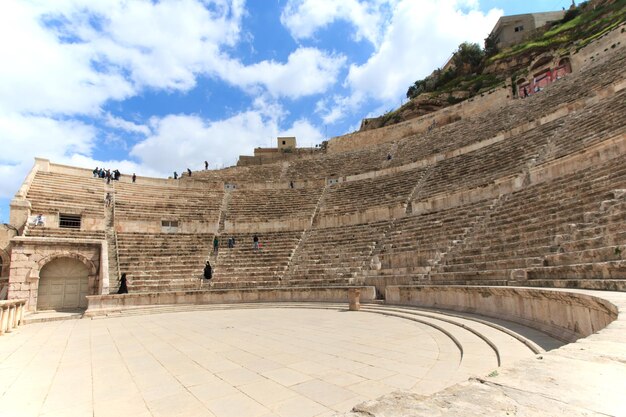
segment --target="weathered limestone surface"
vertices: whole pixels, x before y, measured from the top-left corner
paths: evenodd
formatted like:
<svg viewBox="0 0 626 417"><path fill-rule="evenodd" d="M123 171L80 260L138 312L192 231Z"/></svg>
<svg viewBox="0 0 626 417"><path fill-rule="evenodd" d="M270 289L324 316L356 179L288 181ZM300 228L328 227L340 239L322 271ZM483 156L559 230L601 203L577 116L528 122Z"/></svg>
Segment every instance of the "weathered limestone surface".
<svg viewBox="0 0 626 417"><path fill-rule="evenodd" d="M126 294L122 295L104 295L88 296L88 308L85 314L89 316L94 316L136 307L147 306L191 304L209 304L264 302L348 302L348 292L352 287L295 287L293 288L275 288L218 290L198 291L188 291ZM360 296L363 301L372 301L375 297L375 289L371 287L357 287L360 291Z"/></svg>
<svg viewBox="0 0 626 417"><path fill-rule="evenodd" d="M514 366L502 368L483 378L474 378L428 397L399 392L355 406L352 412L341 415L345 417L362 417L477 416L623 416L626 412L623 395L626 384L626 293L580 291L571 291L563 299L551 298L552 302L559 304L569 298L580 298L579 304L591 306L589 321L594 321L593 305L609 307L612 311L619 312L617 319L598 332L552 351L517 362ZM479 305L471 305L470 309L482 313ZM544 310L549 318L553 310ZM473 291L479 295L486 288ZM486 315L494 315L487 310Z"/></svg>
<svg viewBox="0 0 626 417"><path fill-rule="evenodd" d="M108 276L108 262L101 262L103 252L107 253L106 241L85 239L81 240L62 238L32 237L33 238L15 237L12 241L13 245L11 255L11 270L9 286L9 299L27 299L26 308L30 311L36 310L37 303L40 271L48 262L58 258L71 258L79 260L86 265L89 271L89 294L96 294L102 291L108 290L108 282L102 278Z"/></svg>

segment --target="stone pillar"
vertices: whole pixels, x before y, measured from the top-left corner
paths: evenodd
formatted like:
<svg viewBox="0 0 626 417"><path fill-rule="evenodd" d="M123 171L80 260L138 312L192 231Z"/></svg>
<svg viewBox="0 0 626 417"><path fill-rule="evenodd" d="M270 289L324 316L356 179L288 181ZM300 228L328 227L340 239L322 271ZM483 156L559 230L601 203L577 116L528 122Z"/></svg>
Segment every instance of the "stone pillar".
<svg viewBox="0 0 626 417"><path fill-rule="evenodd" d="M352 311L356 311L360 310L360 296L361 290L357 288L350 288L348 291L349 310Z"/></svg>
<svg viewBox="0 0 626 417"><path fill-rule="evenodd" d="M14 326L15 311L15 307L14 305L10 305L8 306L7 317L7 321L6 332L9 333L11 332Z"/></svg>
<svg viewBox="0 0 626 417"><path fill-rule="evenodd" d="M3 335L5 331L5 322L8 318L7 310L4 305L0 305L0 335Z"/></svg>

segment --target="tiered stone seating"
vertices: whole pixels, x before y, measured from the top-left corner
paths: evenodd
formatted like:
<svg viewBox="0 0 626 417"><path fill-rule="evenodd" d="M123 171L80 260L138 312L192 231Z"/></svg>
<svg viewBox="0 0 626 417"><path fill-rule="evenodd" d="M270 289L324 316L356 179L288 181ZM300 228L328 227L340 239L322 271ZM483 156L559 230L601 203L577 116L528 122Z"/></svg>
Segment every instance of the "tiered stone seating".
<svg viewBox="0 0 626 417"><path fill-rule="evenodd" d="M290 163L284 175L285 180L298 180L315 179L332 178L363 173L380 169L387 164L387 156L391 151L392 147L392 143L385 143L380 145L368 147L360 150L340 153L321 154L310 158L306 158L294 161Z"/></svg>
<svg viewBox="0 0 626 417"><path fill-rule="evenodd" d="M200 233L190 234L176 233L172 234L158 233L118 233L119 273L127 273L129 291L134 292L167 291L194 289L199 287L205 262L208 258L213 235Z"/></svg>
<svg viewBox="0 0 626 417"><path fill-rule="evenodd" d="M215 181L235 184L250 183L281 182L281 174L283 166L281 162L268 164L245 166L237 166L229 167L219 170L194 171L191 177L185 175L180 179L183 181L193 180L210 181Z"/></svg>
<svg viewBox="0 0 626 417"><path fill-rule="evenodd" d="M313 229L307 232L293 260L289 271L285 276L290 285L324 285L357 283L360 278L360 274L364 266L368 265L377 243L381 240L384 231L390 223L385 221L373 223L320 229Z"/></svg>
<svg viewBox="0 0 626 417"><path fill-rule="evenodd" d="M85 176L37 171L26 198L31 202L33 214L57 212L72 214L79 214L95 218L104 218L104 180L94 178L90 176Z"/></svg>
<svg viewBox="0 0 626 417"><path fill-rule="evenodd" d="M311 219L322 191L322 187L310 187L312 188L264 189L259 190L241 189L236 189L231 194L226 220L234 222L241 222L245 223L260 222L283 221L291 219Z"/></svg>
<svg viewBox="0 0 626 417"><path fill-rule="evenodd" d="M609 138L626 132L626 123L619 122L626 114L626 90L622 90L615 95L574 113L566 118L564 126L552 139L552 152L544 161L555 159L572 154Z"/></svg>
<svg viewBox="0 0 626 417"><path fill-rule="evenodd" d="M472 152L443 160L436 164L434 171L429 177L420 191L419 196L425 198L435 194L483 186L503 177L521 173L529 162L539 156L542 146L547 145L549 138L553 136L565 122L561 119L540 126L528 132L477 150Z"/></svg>
<svg viewBox="0 0 626 417"><path fill-rule="evenodd" d="M93 239L105 240L105 232L100 230L94 230L90 231L86 230L66 229L62 228L36 227L30 226L26 235L30 237L40 237L63 238Z"/></svg>
<svg viewBox="0 0 626 417"><path fill-rule="evenodd" d="M398 166L423 159L438 153L443 153L494 137L500 133L509 131L526 123L538 119L551 113L560 107L592 95L596 91L622 79L626 62L625 54L616 54L614 58L609 61L592 65L568 76L551 85L539 94L534 95L528 99L510 102L497 110L466 119L441 127L435 127L432 131L402 139L398 143L391 166Z"/></svg>
<svg viewBox="0 0 626 417"><path fill-rule="evenodd" d="M426 169L414 169L408 171L362 180L339 183L328 186L320 212L320 216L337 216L382 206L392 206L406 202L412 191L426 173Z"/></svg>
<svg viewBox="0 0 626 417"><path fill-rule="evenodd" d="M495 281L503 283L520 279L515 270L528 271L528 280L540 280L542 285L550 285L549 280L626 279L626 264L620 257L625 235L624 230L623 194L619 191L626 187L626 157L620 156L609 163L562 177L557 180L532 186L510 195L490 216L487 222L473 232L468 240L455 251L447 255L444 262L431 277L433 282L462 284ZM605 207L617 207L611 211Z"/></svg>
<svg viewBox="0 0 626 417"><path fill-rule="evenodd" d="M411 276L416 278L428 273L436 263L439 257L443 255L479 221L484 217L492 201L486 200L480 202L437 212L409 216L395 221L390 231L386 235L379 255L382 270L374 275L395 276Z"/></svg>
<svg viewBox="0 0 626 417"><path fill-rule="evenodd" d="M115 183L116 192L115 199L115 215L117 219L130 219L137 220L170 218L196 220L210 222L215 222L219 217L223 194L223 190L210 190L200 187L180 187L176 185L156 185L125 183Z"/></svg>
<svg viewBox="0 0 626 417"><path fill-rule="evenodd" d="M214 272L211 287L218 288L270 286L280 285L281 279L287 268L291 257L296 248L303 232L271 232L271 233L258 233L260 250L253 250L253 239L254 233L240 234L222 234L220 242L220 248L216 259L213 263ZM235 244L233 248L228 248L227 241L229 237L235 237Z"/></svg>

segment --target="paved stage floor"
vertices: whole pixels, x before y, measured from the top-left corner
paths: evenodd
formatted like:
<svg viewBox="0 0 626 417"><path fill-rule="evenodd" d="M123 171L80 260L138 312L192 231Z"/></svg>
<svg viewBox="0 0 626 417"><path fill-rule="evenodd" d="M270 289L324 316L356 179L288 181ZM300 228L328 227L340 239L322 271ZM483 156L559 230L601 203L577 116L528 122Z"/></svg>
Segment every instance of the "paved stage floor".
<svg viewBox="0 0 626 417"><path fill-rule="evenodd" d="M286 416L292 417L329 416L350 410L355 404L397 390L406 390L428 394L468 378L457 370L460 358L459 350L449 337L429 326L400 318L369 313L338 310L264 308L259 309L209 310L111 318L71 320L28 324L0 338L0 417L59 416L117 416L206 416L229 417ZM473 370L478 374L486 374L496 367L492 362L477 360Z"/></svg>

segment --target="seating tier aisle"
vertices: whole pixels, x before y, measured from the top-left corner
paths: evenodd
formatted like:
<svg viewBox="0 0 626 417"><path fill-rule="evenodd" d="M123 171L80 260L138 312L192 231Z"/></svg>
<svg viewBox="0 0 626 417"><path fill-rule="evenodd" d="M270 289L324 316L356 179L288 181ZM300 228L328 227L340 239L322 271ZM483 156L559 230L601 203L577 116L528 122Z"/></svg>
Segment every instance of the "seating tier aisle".
<svg viewBox="0 0 626 417"><path fill-rule="evenodd" d="M33 214L57 212L64 214L79 214L95 218L104 218L104 188L105 180L94 178L89 175L82 176L49 172L38 171L35 176L27 195L27 199L31 202Z"/></svg>
<svg viewBox="0 0 626 417"><path fill-rule="evenodd" d="M383 275L410 275L427 273L441 255L445 253L479 221L484 217L493 201L488 200L477 203L431 213L408 216L395 221L392 228L386 235L380 253L380 258Z"/></svg>
<svg viewBox="0 0 626 417"><path fill-rule="evenodd" d="M253 244L254 233L223 234L221 238L220 247L216 260L213 265L214 271L211 287L216 288L271 286L279 285L282 277L287 268L289 261L299 242L302 232L272 232L258 234L259 242L259 249L255 250ZM228 238L235 238L235 244L233 248L228 247Z"/></svg>
<svg viewBox="0 0 626 417"><path fill-rule="evenodd" d="M245 223L281 221L291 219L311 219L322 191L322 187L310 187L312 188L280 189L264 189L260 190L236 189L231 194L228 213L226 217L228 221Z"/></svg>
<svg viewBox="0 0 626 417"><path fill-rule="evenodd" d="M381 206L394 206L407 201L413 189L427 172L423 168L406 171L369 179L339 183L328 187L323 204L320 210L320 215L327 216L343 215Z"/></svg>
<svg viewBox="0 0 626 417"><path fill-rule="evenodd" d="M389 222L373 223L329 228L313 229L307 232L286 276L291 285L325 285L358 283L363 267L369 263L375 248Z"/></svg>
<svg viewBox="0 0 626 417"><path fill-rule="evenodd" d="M170 185L155 185L124 183L118 183L114 185L116 190L115 203L115 211L116 219L125 219L138 220L172 218L182 220L196 220L206 222L216 222L219 217L223 194L222 190L208 190L202 187L181 187L176 184Z"/></svg>
<svg viewBox="0 0 626 417"><path fill-rule="evenodd" d="M598 279L626 279L626 264L621 255L626 239L623 191L626 187L626 156L621 155L608 163L565 176L553 181L532 186L507 196L484 223L474 231L459 248L446 256L445 260L431 276L433 283L454 283L463 284L525 280L524 271L528 273L529 285L535 279L542 280L541 285L550 285L550 280L577 280L585 286L594 285L582 281Z"/></svg>
<svg viewBox="0 0 626 417"><path fill-rule="evenodd" d="M118 233L118 245L119 267L120 273L127 273L130 292L170 291L190 289L195 289L199 287L205 262L208 258L210 245L214 235L197 233L191 234L174 233L170 234L162 233Z"/></svg>

